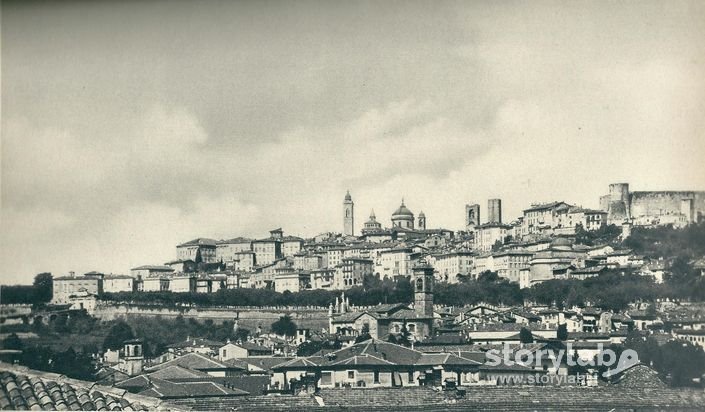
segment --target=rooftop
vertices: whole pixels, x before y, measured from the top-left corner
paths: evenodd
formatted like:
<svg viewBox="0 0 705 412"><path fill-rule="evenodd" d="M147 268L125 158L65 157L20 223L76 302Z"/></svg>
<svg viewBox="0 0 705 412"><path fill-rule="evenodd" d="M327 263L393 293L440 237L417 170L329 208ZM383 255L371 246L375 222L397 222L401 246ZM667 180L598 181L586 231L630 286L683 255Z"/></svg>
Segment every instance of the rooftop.
<svg viewBox="0 0 705 412"><path fill-rule="evenodd" d="M121 389L100 386L95 383L71 379L61 375L33 370L23 367L0 362L0 405L1 409L23 410L141 410L174 409L155 399L128 393Z"/></svg>

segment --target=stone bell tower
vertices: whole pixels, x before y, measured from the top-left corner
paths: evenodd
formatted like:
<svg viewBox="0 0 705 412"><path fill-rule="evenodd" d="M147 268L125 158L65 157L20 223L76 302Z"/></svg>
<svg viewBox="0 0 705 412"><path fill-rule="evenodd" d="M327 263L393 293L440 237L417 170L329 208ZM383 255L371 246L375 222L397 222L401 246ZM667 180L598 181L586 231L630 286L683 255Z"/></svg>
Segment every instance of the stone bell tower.
<svg viewBox="0 0 705 412"><path fill-rule="evenodd" d="M434 274L434 269L423 258L413 269L413 278L412 278L414 290L414 310L418 316L433 318L433 296Z"/></svg>
<svg viewBox="0 0 705 412"><path fill-rule="evenodd" d="M123 367L126 374L130 376L135 376L141 374L143 369L144 363L143 342L138 339L132 339L124 342L122 361L124 362Z"/></svg>
<svg viewBox="0 0 705 412"><path fill-rule="evenodd" d="M348 190L346 194L343 205L344 213L344 224L343 235L350 236L354 236L354 203Z"/></svg>

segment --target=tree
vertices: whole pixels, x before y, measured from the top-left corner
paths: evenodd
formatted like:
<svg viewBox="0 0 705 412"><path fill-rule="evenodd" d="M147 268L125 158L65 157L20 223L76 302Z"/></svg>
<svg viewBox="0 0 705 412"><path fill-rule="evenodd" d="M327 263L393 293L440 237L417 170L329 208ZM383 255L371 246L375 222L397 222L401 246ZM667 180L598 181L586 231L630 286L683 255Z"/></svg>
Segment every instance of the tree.
<svg viewBox="0 0 705 412"><path fill-rule="evenodd" d="M562 341L566 341L568 338L567 324L564 323L559 325L557 331L557 339L558 339Z"/></svg>
<svg viewBox="0 0 705 412"><path fill-rule="evenodd" d="M115 325L112 326L104 340L103 347L104 350L111 349L115 350L121 348L123 345L124 341L134 338L134 334L132 330L128 324L122 321L118 321Z"/></svg>
<svg viewBox="0 0 705 412"><path fill-rule="evenodd" d="M12 333L3 340L2 345L4 349L18 350L22 350L23 348L23 343L16 333Z"/></svg>
<svg viewBox="0 0 705 412"><path fill-rule="evenodd" d="M356 337L355 342L355 343L359 343L368 340L372 339L371 335L370 334L370 330L369 325L365 323L362 328L360 332L359 336Z"/></svg>
<svg viewBox="0 0 705 412"><path fill-rule="evenodd" d="M487 270L479 274L478 279L479 282L495 282L499 281L499 277L497 273L492 271Z"/></svg>
<svg viewBox="0 0 705 412"><path fill-rule="evenodd" d="M524 327L522 327L520 331L520 341L522 344L533 343L533 336L530 330Z"/></svg>
<svg viewBox="0 0 705 412"><path fill-rule="evenodd" d="M700 378L705 371L705 353L702 348L687 341L670 341L662 346L660 364L655 365L657 370L665 374L670 374L672 378L672 384L676 386L682 386L691 385L694 378Z"/></svg>
<svg viewBox="0 0 705 412"><path fill-rule="evenodd" d="M404 320L398 337L399 339L398 343L404 346L411 346L412 340L413 342L413 337L411 333L408 329L406 320Z"/></svg>
<svg viewBox="0 0 705 412"><path fill-rule="evenodd" d="M281 317L271 325L271 330L275 333L279 335L292 337L296 335L297 325L293 321L289 315L285 315Z"/></svg>
<svg viewBox="0 0 705 412"><path fill-rule="evenodd" d="M494 244L493 244L491 248L492 252L494 252L498 251L502 248L503 244L501 240L496 240Z"/></svg>
<svg viewBox="0 0 705 412"><path fill-rule="evenodd" d="M53 294L53 278L51 273L46 272L40 273L35 276L33 284L34 290L34 297L35 303L45 303L51 301Z"/></svg>

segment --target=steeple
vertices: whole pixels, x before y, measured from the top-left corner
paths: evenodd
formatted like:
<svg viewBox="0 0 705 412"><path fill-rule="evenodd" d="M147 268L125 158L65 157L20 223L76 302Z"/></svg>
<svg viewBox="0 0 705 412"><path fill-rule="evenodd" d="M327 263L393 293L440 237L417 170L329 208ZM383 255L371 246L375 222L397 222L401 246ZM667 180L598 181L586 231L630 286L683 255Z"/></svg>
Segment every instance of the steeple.
<svg viewBox="0 0 705 412"><path fill-rule="evenodd" d="M354 203L350 194L349 189L346 193L343 204L344 212L344 223L343 234L347 236L354 236Z"/></svg>
<svg viewBox="0 0 705 412"><path fill-rule="evenodd" d="M433 317L433 295L434 271L433 267L428 264L425 259L421 259L413 269L413 275L412 279L414 290L414 310L417 315L424 317Z"/></svg>

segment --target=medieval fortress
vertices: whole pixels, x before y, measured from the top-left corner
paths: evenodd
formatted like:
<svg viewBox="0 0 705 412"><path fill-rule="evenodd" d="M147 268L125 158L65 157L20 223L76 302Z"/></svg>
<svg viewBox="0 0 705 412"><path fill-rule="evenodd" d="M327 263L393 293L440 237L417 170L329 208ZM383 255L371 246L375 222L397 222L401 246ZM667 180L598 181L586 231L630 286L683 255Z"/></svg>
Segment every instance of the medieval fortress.
<svg viewBox="0 0 705 412"><path fill-rule="evenodd" d="M681 226L702 221L705 216L705 191L640 191L630 192L628 183L615 183L609 185L609 194L600 197L600 208L608 213L607 224L620 224L628 222L638 226L663 225L670 224Z"/></svg>

